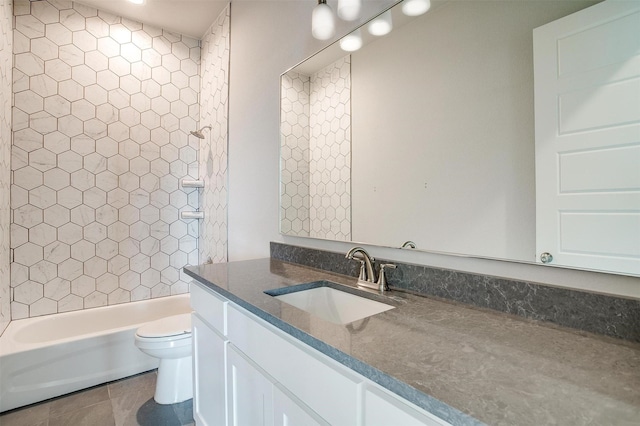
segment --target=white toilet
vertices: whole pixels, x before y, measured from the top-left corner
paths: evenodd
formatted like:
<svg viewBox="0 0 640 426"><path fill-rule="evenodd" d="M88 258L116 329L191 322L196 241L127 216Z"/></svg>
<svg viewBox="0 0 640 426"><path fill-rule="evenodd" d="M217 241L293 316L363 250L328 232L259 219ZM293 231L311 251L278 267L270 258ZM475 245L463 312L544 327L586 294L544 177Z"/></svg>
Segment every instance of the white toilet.
<svg viewBox="0 0 640 426"><path fill-rule="evenodd" d="M171 404L185 401L193 397L192 382L192 348L191 313L175 315L150 322L140 327L137 331L135 337L135 345L143 352L160 360L158 371L154 400L159 404Z"/></svg>

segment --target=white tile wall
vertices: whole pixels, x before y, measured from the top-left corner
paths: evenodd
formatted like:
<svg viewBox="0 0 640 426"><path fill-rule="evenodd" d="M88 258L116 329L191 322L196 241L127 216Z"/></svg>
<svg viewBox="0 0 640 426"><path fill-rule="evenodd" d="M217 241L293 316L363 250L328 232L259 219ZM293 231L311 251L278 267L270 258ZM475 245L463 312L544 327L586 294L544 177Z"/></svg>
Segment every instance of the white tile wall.
<svg viewBox="0 0 640 426"><path fill-rule="evenodd" d="M215 262L227 261L227 157L228 141L227 136L229 72L229 37L230 7L228 6L221 14L202 40L201 64L200 126L212 125L212 130L204 132L205 139L200 141L199 160L200 173L206 187L201 191L200 204L206 218L201 222L199 243L200 262L205 263L209 257Z"/></svg>
<svg viewBox="0 0 640 426"><path fill-rule="evenodd" d="M184 264L197 264L197 222L179 221L179 210L195 210L199 203L197 190L185 191L178 185L182 177L197 178L197 141L187 135L198 125L199 113L198 105L200 49L198 41L64 0L38 1L16 0L14 42L15 65L13 80L14 104L14 125L11 245L13 252L11 286L13 290L12 313L14 319L188 292L188 278L180 271Z"/></svg>
<svg viewBox="0 0 640 426"><path fill-rule="evenodd" d="M346 56L310 77L310 164L309 168L310 180L310 236L313 237L344 241L351 241L351 120L350 93L350 56Z"/></svg>
<svg viewBox="0 0 640 426"><path fill-rule="evenodd" d="M281 208L281 231L287 235L310 236L310 227L309 208L310 204L309 193L309 151L310 77L291 71L281 77Z"/></svg>
<svg viewBox="0 0 640 426"><path fill-rule="evenodd" d="M307 236L326 239L351 241L350 174L351 166L350 103L350 55L308 77L291 72L282 78L281 157L281 230L288 235Z"/></svg>
<svg viewBox="0 0 640 426"><path fill-rule="evenodd" d="M13 40L12 31L12 0L0 0L0 336L11 320L10 305L11 296L10 291L10 178L11 143L12 137L11 131L12 119L11 109L12 99L12 64L13 60L12 49Z"/></svg>

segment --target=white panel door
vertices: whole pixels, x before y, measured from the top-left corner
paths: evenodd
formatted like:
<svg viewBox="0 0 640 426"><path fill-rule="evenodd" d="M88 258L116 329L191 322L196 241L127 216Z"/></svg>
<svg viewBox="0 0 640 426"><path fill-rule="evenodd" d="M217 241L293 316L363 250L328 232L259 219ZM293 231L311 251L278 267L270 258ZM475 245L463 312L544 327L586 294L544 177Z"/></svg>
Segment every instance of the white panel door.
<svg viewBox="0 0 640 426"><path fill-rule="evenodd" d="M229 424L235 426L273 426L273 384L257 367L236 348L231 343L228 347L228 361L227 365L228 383L228 406Z"/></svg>
<svg viewBox="0 0 640 426"><path fill-rule="evenodd" d="M566 266L619 272L627 274L640 275L640 1L618 1L608 0L534 30L535 123L536 141L536 239L538 262L542 253L549 252L553 257L552 263Z"/></svg>

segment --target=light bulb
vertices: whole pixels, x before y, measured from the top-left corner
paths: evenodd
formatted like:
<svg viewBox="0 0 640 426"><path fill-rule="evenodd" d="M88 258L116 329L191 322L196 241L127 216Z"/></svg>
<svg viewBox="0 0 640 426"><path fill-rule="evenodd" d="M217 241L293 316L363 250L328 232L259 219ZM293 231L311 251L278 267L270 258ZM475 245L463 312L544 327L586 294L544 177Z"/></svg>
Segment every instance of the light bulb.
<svg viewBox="0 0 640 426"><path fill-rule="evenodd" d="M340 18L347 21L352 21L358 18L360 12L361 6L361 0L339 0L337 8L337 13Z"/></svg>
<svg viewBox="0 0 640 426"><path fill-rule="evenodd" d="M390 11L387 11L382 14L369 23L368 28L369 33L375 36L382 36L388 34L392 29L392 17Z"/></svg>
<svg viewBox="0 0 640 426"><path fill-rule="evenodd" d="M342 50L349 52L356 51L362 47L362 39L360 29L356 29L356 30L341 39L339 43Z"/></svg>
<svg viewBox="0 0 640 426"><path fill-rule="evenodd" d="M317 6L313 9L312 16L312 34L314 38L321 40L326 40L332 37L335 33L335 24L333 14L331 8L326 4L326 0L319 0Z"/></svg>
<svg viewBox="0 0 640 426"><path fill-rule="evenodd" d="M431 5L430 0L404 0L402 6L402 11L405 15L410 16L417 16L425 13L430 9Z"/></svg>

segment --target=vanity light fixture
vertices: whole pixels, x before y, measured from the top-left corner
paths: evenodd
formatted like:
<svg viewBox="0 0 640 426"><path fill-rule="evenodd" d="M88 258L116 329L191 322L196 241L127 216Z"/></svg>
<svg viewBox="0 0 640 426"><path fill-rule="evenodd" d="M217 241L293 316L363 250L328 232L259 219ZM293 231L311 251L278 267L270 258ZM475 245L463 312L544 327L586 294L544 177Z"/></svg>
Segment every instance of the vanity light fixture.
<svg viewBox="0 0 640 426"><path fill-rule="evenodd" d="M421 15L425 13L430 9L431 5L430 0L404 0L402 4L402 11L405 15L410 16L417 16Z"/></svg>
<svg viewBox="0 0 640 426"><path fill-rule="evenodd" d="M347 21L352 21L358 18L360 12L361 6L361 0L338 0L337 13L340 18Z"/></svg>
<svg viewBox="0 0 640 426"><path fill-rule="evenodd" d="M314 38L321 40L326 40L332 37L335 33L335 23L333 14L331 8L326 4L326 0L318 0L318 5L313 9L312 16L312 34Z"/></svg>
<svg viewBox="0 0 640 426"><path fill-rule="evenodd" d="M349 52L355 51L361 48L363 43L361 35L360 29L357 29L341 39L339 43L342 50Z"/></svg>
<svg viewBox="0 0 640 426"><path fill-rule="evenodd" d="M127 0L130 2L137 5L141 5L145 3L146 0Z"/></svg>
<svg viewBox="0 0 640 426"><path fill-rule="evenodd" d="M375 36L382 36L388 34L392 29L392 20L391 11L388 10L372 21L368 25L368 29L369 33Z"/></svg>

